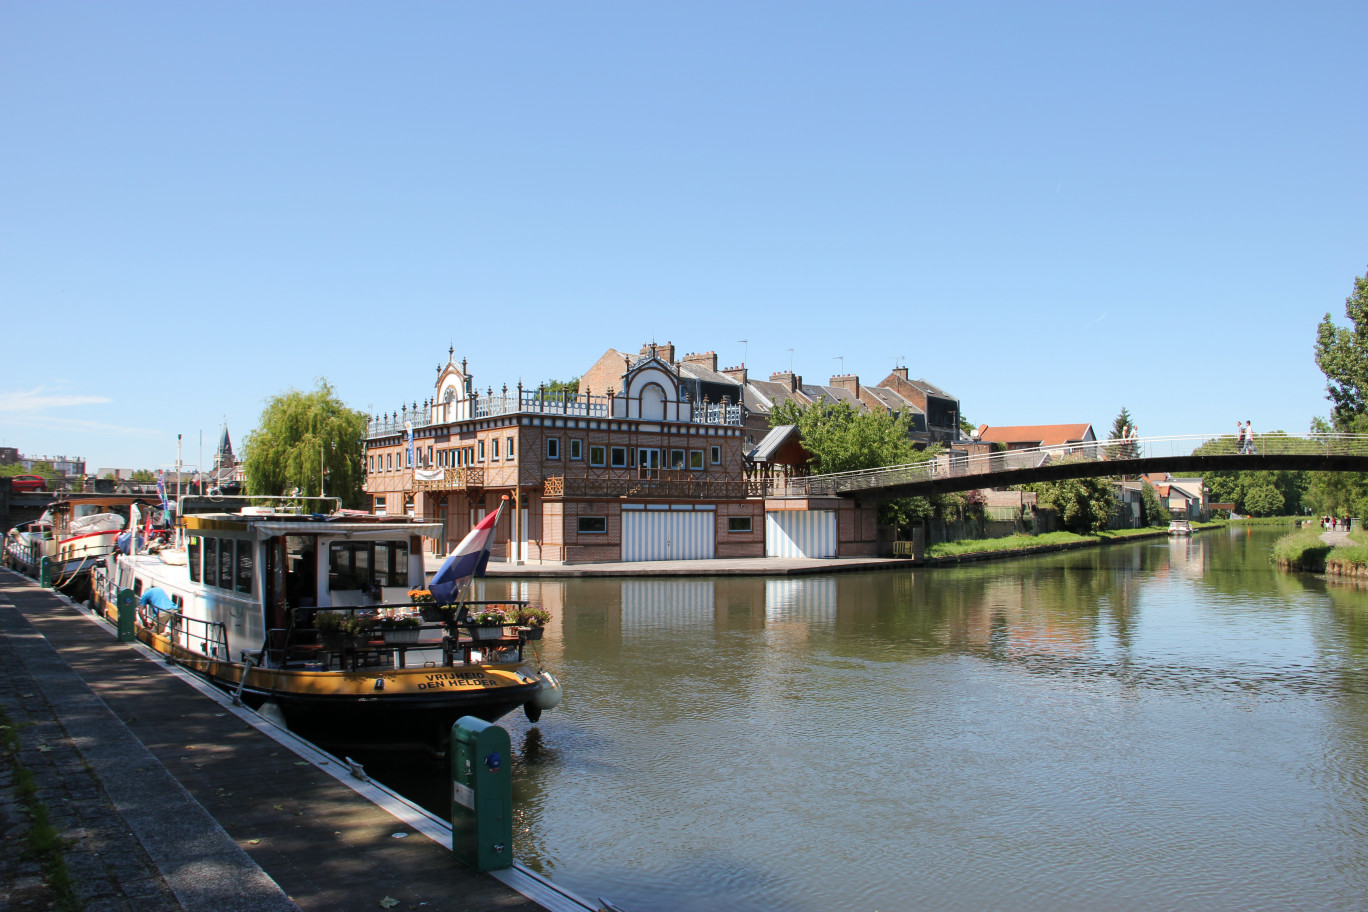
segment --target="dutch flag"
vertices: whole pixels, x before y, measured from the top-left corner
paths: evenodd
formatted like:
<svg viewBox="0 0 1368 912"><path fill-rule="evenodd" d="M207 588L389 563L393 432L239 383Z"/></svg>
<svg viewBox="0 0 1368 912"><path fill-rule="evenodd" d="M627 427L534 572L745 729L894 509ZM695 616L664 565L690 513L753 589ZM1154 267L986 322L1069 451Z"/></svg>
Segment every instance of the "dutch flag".
<svg viewBox="0 0 1368 912"><path fill-rule="evenodd" d="M444 562L432 579L428 588L438 605L448 605L454 602L458 594L474 577L483 576L495 537L495 529L508 498L504 496L495 512L478 523Z"/></svg>

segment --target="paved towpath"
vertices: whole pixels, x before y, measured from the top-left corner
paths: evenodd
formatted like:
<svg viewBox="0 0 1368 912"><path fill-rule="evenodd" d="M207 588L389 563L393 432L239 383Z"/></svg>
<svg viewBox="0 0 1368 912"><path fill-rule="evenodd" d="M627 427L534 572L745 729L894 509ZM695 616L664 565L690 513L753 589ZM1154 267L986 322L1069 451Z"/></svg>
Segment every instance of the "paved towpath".
<svg viewBox="0 0 1368 912"><path fill-rule="evenodd" d="M66 841L65 862L85 912L179 909L214 912L293 910L461 912L584 908L521 873L479 874L456 863L431 818L371 785L339 782L336 758L270 736L269 725L182 680L129 644L120 643L87 613L11 571L0 571L0 703L21 743L17 758L36 778L38 798ZM16 850L0 852L0 911L47 908L38 869ZM0 834L12 848L28 823L8 765L0 761ZM542 905L527 897L540 891L552 899Z"/></svg>

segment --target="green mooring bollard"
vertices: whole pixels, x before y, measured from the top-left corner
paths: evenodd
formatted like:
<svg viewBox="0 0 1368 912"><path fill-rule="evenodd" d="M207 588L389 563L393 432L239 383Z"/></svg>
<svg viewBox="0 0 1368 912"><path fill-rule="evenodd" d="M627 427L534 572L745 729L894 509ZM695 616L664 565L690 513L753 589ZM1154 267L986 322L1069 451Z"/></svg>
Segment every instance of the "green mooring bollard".
<svg viewBox="0 0 1368 912"><path fill-rule="evenodd" d="M46 588L51 586L51 563L49 557L43 556L39 561L39 570L38 581L40 586Z"/></svg>
<svg viewBox="0 0 1368 912"><path fill-rule="evenodd" d="M132 590L124 588L118 590L116 598L118 639L122 642L131 642L136 639L134 628L136 608L136 596Z"/></svg>
<svg viewBox="0 0 1368 912"><path fill-rule="evenodd" d="M452 851L457 860L478 871L508 868L513 863L511 793L511 748L508 733L502 728L472 716L465 716L453 725L450 744L452 784Z"/></svg>

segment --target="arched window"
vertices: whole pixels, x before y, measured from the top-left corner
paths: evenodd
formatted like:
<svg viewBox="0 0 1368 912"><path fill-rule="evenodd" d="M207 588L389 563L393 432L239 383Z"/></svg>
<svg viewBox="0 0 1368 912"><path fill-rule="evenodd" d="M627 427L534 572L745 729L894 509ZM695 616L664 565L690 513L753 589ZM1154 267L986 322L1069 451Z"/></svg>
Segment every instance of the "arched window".
<svg viewBox="0 0 1368 912"><path fill-rule="evenodd" d="M641 420L665 420L665 393L662 387L652 382L643 388L640 396Z"/></svg>

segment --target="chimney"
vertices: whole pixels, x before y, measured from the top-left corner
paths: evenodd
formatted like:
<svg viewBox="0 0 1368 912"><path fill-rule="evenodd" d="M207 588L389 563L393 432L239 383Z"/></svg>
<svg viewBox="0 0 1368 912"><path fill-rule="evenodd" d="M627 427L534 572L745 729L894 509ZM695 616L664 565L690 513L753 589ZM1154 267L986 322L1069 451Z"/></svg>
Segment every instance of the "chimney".
<svg viewBox="0 0 1368 912"><path fill-rule="evenodd" d="M710 351L702 353L693 353L685 355L683 359L684 363L700 366L715 372L717 371L717 357L715 352Z"/></svg>
<svg viewBox="0 0 1368 912"><path fill-rule="evenodd" d="M721 373L731 379L743 385L748 382L747 370L745 366L729 367L722 369Z"/></svg>
<svg viewBox="0 0 1368 912"><path fill-rule="evenodd" d="M770 382L782 383L787 385L790 392L796 391L802 383L802 379L800 375L796 375L790 371L772 373L770 377Z"/></svg>
<svg viewBox="0 0 1368 912"><path fill-rule="evenodd" d="M892 372L894 376L904 381L908 381L908 369L905 367L895 367Z"/></svg>
<svg viewBox="0 0 1368 912"><path fill-rule="evenodd" d="M830 384L832 387L843 388L852 392L858 398L860 391L859 379L857 375L837 375L830 378Z"/></svg>
<svg viewBox="0 0 1368 912"><path fill-rule="evenodd" d="M654 347L655 357L667 364L673 364L675 361L675 348L672 342L667 342L662 344L652 343L643 344L640 354L646 356L651 354Z"/></svg>

